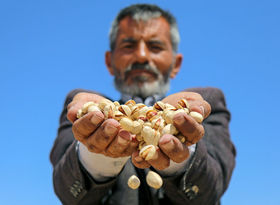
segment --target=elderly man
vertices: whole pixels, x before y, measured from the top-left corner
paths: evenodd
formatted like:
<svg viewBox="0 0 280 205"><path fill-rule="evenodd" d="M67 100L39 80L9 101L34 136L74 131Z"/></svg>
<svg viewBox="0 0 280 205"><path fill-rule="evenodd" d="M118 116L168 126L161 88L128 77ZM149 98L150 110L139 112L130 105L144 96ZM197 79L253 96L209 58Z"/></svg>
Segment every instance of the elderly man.
<svg viewBox="0 0 280 205"><path fill-rule="evenodd" d="M53 178L55 191L63 204L171 204L214 205L220 203L220 198L228 186L235 163L235 149L230 140L228 129L230 115L225 106L224 96L220 90L213 88L195 88L168 96L164 96L169 88L169 79L174 78L179 71L182 61L182 55L177 53L179 34L175 18L169 13L154 5L138 4L122 9L113 23L110 34L110 51L106 52L106 65L111 75L115 76L115 85L122 95L120 104L132 99L150 106L159 100L174 105L182 98L187 99L190 105L190 110L200 113L204 118L204 122L200 124L190 116L184 113L178 113L173 118L173 123L176 127L186 138L186 142L182 143L175 136L168 134L163 135L159 140L155 157L150 160L144 160L137 150L138 142L130 132L122 129L118 121L111 119L104 119L104 114L99 111L90 112L77 120L77 112L85 103L91 101L97 103L106 97L95 92L83 90L74 90L67 96L60 120L58 135L51 153L51 161L54 167ZM144 180L148 170L153 170L161 175L163 179L163 186L158 190L148 187ZM142 180L139 189L133 190L127 186L127 179L134 174Z"/></svg>

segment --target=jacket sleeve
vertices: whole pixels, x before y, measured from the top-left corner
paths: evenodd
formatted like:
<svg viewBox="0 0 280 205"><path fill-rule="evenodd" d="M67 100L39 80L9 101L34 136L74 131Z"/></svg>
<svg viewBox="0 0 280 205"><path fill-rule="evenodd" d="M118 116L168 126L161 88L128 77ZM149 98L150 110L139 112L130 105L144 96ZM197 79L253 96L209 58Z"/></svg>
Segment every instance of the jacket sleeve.
<svg viewBox="0 0 280 205"><path fill-rule="evenodd" d="M107 194L109 189L112 187L116 180L114 179L106 183L99 184L95 182L79 162L77 150L77 141L74 139L72 131L72 124L67 118L67 106L72 100L75 95L80 92L90 92L85 90L80 90L76 89L69 93L65 101L63 110L60 117L60 123L57 137L55 141L50 155L50 159L53 166L53 183L55 192L63 204L69 204L73 205L77 204L81 205L86 204L99 204L103 196Z"/></svg>
<svg viewBox="0 0 280 205"><path fill-rule="evenodd" d="M227 188L235 165L235 157L236 153L235 148L230 139L229 128L230 114L226 107L225 99L222 91L216 88L197 88L186 90L201 94L204 99L211 105L212 110L210 115L203 123L205 134L203 138L197 143L196 150L185 173L181 176L176 178L171 178L165 179L164 187L165 193L169 199L175 204L208 205L214 205L219 203L221 197Z"/></svg>

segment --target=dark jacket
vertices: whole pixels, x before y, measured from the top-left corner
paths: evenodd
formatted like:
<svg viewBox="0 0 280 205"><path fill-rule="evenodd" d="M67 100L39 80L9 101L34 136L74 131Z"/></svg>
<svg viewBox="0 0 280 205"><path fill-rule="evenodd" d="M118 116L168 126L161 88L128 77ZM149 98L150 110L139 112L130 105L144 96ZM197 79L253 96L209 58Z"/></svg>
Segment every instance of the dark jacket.
<svg viewBox="0 0 280 205"><path fill-rule="evenodd" d="M84 205L89 204L112 204L116 205L121 204L133 204L131 205L153 204L216 205L220 204L220 198L227 188L235 165L235 149L230 139L229 130L230 113L226 108L224 96L220 90L215 88L195 88L187 90L199 93L211 105L212 111L210 115L203 123L205 130L205 134L202 140L197 143L196 150L189 162L189 166L182 175L178 176L163 178L164 181L163 186L159 191L149 188L145 182L145 171L135 167L129 160L119 175L106 183L96 183L79 162L76 146L77 142L73 136L71 122L67 120L67 106L71 101L75 94L85 90L75 90L69 93L66 99L60 119L60 125L58 131L58 135L53 146L50 157L53 167L53 180L55 192L63 204L69 204L73 205L78 204ZM128 178L133 174L137 175L141 181L141 187L137 190L132 190L127 185Z"/></svg>

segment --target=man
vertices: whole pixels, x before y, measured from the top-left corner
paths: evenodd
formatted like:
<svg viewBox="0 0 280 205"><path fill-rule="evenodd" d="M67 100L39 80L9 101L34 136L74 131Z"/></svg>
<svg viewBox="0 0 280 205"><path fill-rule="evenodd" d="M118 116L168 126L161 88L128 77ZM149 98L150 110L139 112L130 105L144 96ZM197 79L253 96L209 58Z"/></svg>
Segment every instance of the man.
<svg viewBox="0 0 280 205"><path fill-rule="evenodd" d="M73 90L67 97L63 111L61 115L58 135L51 153L51 161L54 167L53 178L55 191L63 204L191 204L195 205L218 204L221 196L227 188L235 162L235 150L229 138L228 127L230 115L226 108L222 92L214 88L195 88L168 96L164 96L169 87L169 79L174 78L179 71L183 56L177 53L177 48L179 41L179 35L175 19L171 14L154 5L138 4L123 9L118 15L113 23L110 35L111 50L106 53L106 65L111 75L115 76L115 86L122 94L121 104L129 99L133 99L137 102L142 102L150 106L158 100L175 105L182 97L189 101L191 110L200 113L205 119L202 124L197 123L191 116L182 113L176 114L173 119L173 123L186 138L186 143L181 143L174 135L166 134L160 138L156 158L146 161L141 158L137 149L138 144L132 134L122 129L117 121L113 119L104 120L104 115L98 111L91 112L77 120L77 113L84 103L91 101L98 103L106 97L93 92L82 90ZM164 182L162 188L158 190L148 187L145 181L146 172L151 168L162 176ZM141 186L136 190L129 189L126 182L133 173L141 179Z"/></svg>

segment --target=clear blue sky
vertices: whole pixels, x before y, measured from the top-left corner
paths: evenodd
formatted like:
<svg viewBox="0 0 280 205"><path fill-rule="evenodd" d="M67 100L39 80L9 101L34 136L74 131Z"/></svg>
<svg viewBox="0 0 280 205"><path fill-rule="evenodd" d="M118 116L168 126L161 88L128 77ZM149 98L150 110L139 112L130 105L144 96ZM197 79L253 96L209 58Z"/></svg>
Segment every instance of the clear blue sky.
<svg viewBox="0 0 280 205"><path fill-rule="evenodd" d="M35 204L60 204L53 191L52 184L52 169L49 159L49 153L56 135L58 120L65 96L71 89L78 88L94 89L117 100L120 96L115 90L104 64L104 53L108 48L108 33L111 22L119 10L128 4L145 1L113 0L109 1L85 0L81 1L67 0L0 0L0 57L1 121L0 125L2 144L0 151L1 168L0 173L0 204ZM280 49L280 3L276 0L236 0L232 1L216 0L195 0L158 0L153 2L172 12L177 17L182 39L179 50L184 56L183 68L171 85L170 94L188 87L203 86L219 87L224 91L229 109L232 113L231 130L232 139L237 149L237 164L230 186L222 200L224 205L273 205L280 204L279 191L280 178L279 174L280 164L279 105Z"/></svg>

